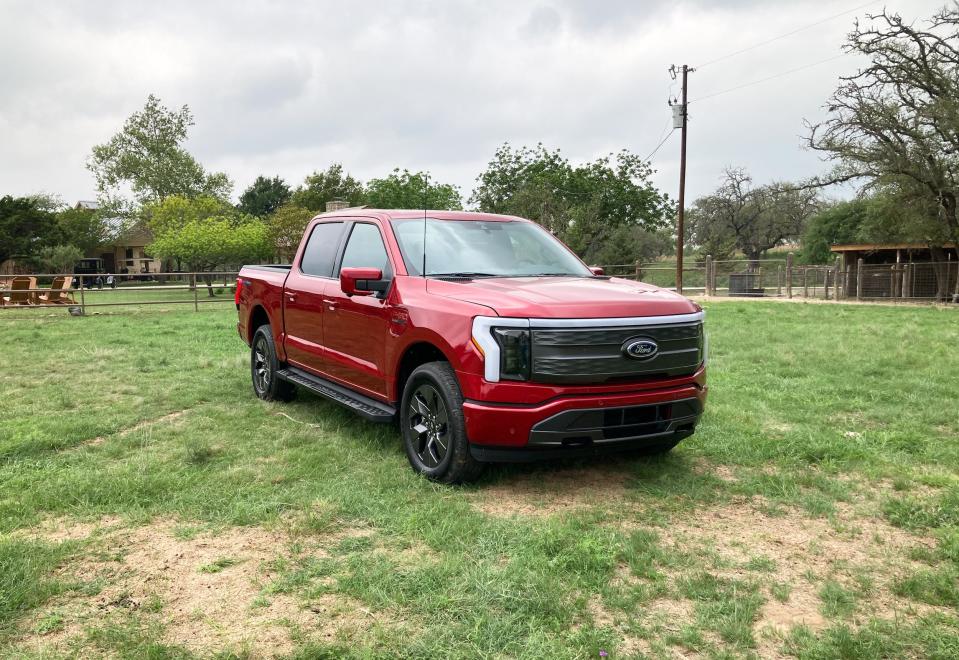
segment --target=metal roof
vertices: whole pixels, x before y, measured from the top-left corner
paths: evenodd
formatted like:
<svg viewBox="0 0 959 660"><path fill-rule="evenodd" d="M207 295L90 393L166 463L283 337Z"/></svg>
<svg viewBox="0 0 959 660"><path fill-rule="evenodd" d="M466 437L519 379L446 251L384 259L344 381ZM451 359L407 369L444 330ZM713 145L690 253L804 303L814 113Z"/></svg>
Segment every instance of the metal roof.
<svg viewBox="0 0 959 660"><path fill-rule="evenodd" d="M893 250L926 250L930 249L930 245L923 243L889 243L885 244L879 243L866 243L862 244L842 244L834 245L830 248L832 252L874 251ZM945 243L940 247L953 250L956 246L952 243Z"/></svg>

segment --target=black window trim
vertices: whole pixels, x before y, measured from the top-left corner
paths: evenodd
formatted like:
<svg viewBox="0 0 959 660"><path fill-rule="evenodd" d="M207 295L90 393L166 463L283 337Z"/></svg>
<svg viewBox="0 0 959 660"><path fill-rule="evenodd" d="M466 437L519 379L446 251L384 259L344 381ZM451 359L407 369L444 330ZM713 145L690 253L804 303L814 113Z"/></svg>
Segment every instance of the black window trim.
<svg viewBox="0 0 959 660"><path fill-rule="evenodd" d="M344 218L332 218L328 219L324 218L323 220L314 224L308 235L302 252L297 262L296 267L299 274L306 277L330 280L338 280L338 270L338 266L345 243L344 238L351 230L352 222ZM344 230L339 237L337 246L334 252L333 267L332 272L337 274L336 276L328 276L306 273L302 268L302 260L305 255L306 249L313 234L319 226L328 224L339 224L344 225Z"/></svg>
<svg viewBox="0 0 959 660"><path fill-rule="evenodd" d="M385 236L382 227L371 218L369 219L364 218L359 220L351 220L347 222L348 226L339 245L333 269L334 279L339 279L339 274L342 266L342 262L349 239L356 224L368 224L377 229L381 239L387 259L387 265L390 272L383 272L383 279L392 282L395 277L395 266L393 263Z"/></svg>

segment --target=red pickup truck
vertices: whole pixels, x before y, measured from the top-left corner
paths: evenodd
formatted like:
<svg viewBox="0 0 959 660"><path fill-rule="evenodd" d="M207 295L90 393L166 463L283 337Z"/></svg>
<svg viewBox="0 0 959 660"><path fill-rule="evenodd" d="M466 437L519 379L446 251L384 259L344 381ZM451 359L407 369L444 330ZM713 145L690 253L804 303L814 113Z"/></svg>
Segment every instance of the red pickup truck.
<svg viewBox="0 0 959 660"><path fill-rule="evenodd" d="M601 269L587 267L573 252L536 223L517 217L481 213L350 209L321 214L309 223L291 266L244 266L237 279L238 333L250 347L253 390L263 400L289 400L298 386L339 403L374 422L399 422L411 467L430 478L451 484L476 478L485 462L525 460L617 449L664 453L693 432L705 405L707 345L701 308L681 295L646 284L603 275Z"/></svg>

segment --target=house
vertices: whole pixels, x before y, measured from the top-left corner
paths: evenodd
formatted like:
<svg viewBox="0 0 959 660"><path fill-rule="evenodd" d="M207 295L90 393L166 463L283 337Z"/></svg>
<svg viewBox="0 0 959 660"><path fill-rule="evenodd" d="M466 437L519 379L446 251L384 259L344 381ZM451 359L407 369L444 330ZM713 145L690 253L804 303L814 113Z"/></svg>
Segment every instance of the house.
<svg viewBox="0 0 959 660"><path fill-rule="evenodd" d="M946 298L959 293L959 254L956 244L948 243L937 249L943 251L935 256L929 245L917 243L873 243L869 244L843 244L831 246L831 251L839 257L847 297L878 298ZM860 263L862 267L861 278L859 271Z"/></svg>
<svg viewBox="0 0 959 660"><path fill-rule="evenodd" d="M108 241L85 256L89 258L100 258L103 263L103 270L108 273L139 275L163 272L163 262L146 255L145 248L153 240L152 233L143 225L128 226L122 218L104 218L107 228ZM75 205L76 209L95 211L99 209L99 204L94 201L81 200Z"/></svg>

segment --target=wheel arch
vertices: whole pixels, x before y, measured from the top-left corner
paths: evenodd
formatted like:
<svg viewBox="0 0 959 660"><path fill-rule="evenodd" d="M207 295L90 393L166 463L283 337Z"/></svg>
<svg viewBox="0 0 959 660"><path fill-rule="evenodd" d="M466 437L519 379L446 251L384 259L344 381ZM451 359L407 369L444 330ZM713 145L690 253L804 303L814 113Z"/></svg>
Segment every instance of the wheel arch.
<svg viewBox="0 0 959 660"><path fill-rule="evenodd" d="M409 377L415 369L423 364L438 361L453 363L449 355L434 343L424 340L419 340L412 343L403 350L397 362L395 372L396 376L394 397L396 401L400 400Z"/></svg>
<svg viewBox="0 0 959 660"><path fill-rule="evenodd" d="M271 323L270 318L264 307L258 304L252 308L247 326L248 335L247 340L248 344L252 344L252 341L257 329L263 325L267 325Z"/></svg>

